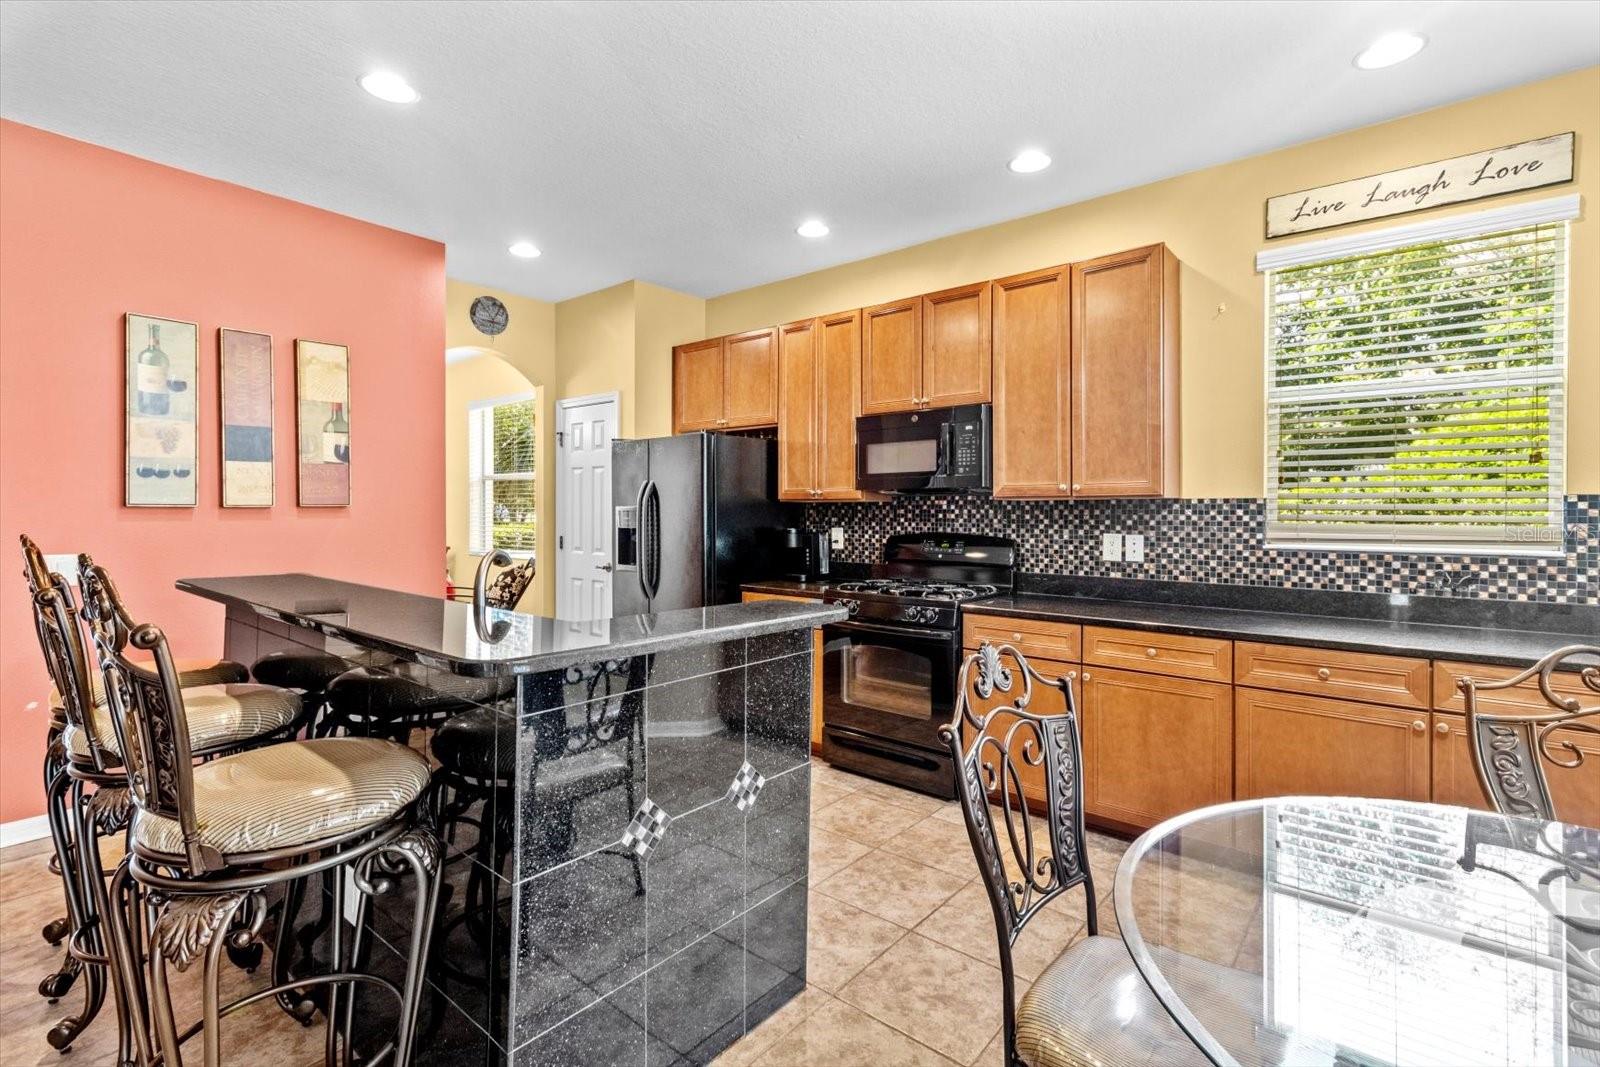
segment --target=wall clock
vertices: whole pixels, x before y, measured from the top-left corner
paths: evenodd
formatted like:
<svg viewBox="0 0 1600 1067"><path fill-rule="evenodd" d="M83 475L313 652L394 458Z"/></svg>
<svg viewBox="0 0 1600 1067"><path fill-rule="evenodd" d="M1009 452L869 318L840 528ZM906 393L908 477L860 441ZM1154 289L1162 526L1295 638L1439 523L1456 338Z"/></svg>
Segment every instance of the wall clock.
<svg viewBox="0 0 1600 1067"><path fill-rule="evenodd" d="M472 303L469 310L469 316L476 329L488 336L495 336L505 331L508 325L508 310L500 300L491 296L484 295L476 298Z"/></svg>

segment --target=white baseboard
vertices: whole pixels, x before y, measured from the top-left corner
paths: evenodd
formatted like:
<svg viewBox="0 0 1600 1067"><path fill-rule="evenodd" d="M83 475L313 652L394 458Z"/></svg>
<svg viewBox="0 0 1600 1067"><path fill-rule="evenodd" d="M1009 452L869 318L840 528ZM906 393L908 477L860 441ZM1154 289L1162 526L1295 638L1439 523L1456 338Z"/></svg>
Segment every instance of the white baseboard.
<svg viewBox="0 0 1600 1067"><path fill-rule="evenodd" d="M0 848L42 839L50 835L48 817L43 814L37 816L0 824Z"/></svg>

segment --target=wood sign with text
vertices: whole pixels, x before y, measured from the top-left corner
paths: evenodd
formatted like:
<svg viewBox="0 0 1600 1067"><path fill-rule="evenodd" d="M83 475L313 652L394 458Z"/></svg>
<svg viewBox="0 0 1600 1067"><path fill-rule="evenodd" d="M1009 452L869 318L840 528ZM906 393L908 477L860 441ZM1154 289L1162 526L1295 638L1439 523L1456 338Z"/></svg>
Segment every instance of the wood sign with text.
<svg viewBox="0 0 1600 1067"><path fill-rule="evenodd" d="M1266 207L1266 238L1280 237L1571 181L1573 174L1574 134L1570 132L1534 140L1269 198Z"/></svg>

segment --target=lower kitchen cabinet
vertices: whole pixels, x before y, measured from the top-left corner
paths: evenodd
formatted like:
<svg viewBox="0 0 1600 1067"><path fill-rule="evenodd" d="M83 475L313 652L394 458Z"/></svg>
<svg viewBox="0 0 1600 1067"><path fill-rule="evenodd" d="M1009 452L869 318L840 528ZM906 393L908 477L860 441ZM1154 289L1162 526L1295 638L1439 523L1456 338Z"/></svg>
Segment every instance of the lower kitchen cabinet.
<svg viewBox="0 0 1600 1067"><path fill-rule="evenodd" d="M1428 801L1432 793L1429 713L1304 695L1242 688L1236 689L1236 794L1239 799L1292 795L1334 795Z"/></svg>
<svg viewBox="0 0 1600 1067"><path fill-rule="evenodd" d="M1551 734L1546 753L1567 762L1573 761L1572 750L1563 747L1570 744L1584 759L1578 767L1562 767L1546 759L1543 766L1550 789L1557 817L1564 822L1600 828L1600 769L1600 737L1576 729L1561 729ZM1492 807L1478 782L1473 763L1464 715L1436 712L1432 715L1433 725L1432 798L1434 802L1483 809Z"/></svg>
<svg viewBox="0 0 1600 1067"><path fill-rule="evenodd" d="M1085 756L1085 808L1087 815L1137 828L1145 828L1173 815L1233 799L1233 688L1230 684L1088 666L1081 673L1081 709Z"/></svg>
<svg viewBox="0 0 1600 1067"><path fill-rule="evenodd" d="M820 748L822 742L823 722L823 640L821 627L813 630L813 669L810 738L813 749ZM803 603L814 603L813 598L752 592L743 592L742 602L770 600L792 601Z"/></svg>

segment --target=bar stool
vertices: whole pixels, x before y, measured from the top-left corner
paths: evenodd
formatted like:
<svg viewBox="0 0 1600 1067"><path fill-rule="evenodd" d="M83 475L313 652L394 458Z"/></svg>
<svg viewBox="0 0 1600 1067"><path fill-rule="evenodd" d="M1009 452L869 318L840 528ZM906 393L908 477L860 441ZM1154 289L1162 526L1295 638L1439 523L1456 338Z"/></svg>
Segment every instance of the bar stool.
<svg viewBox="0 0 1600 1067"><path fill-rule="evenodd" d="M147 670L129 659L109 627L91 630L114 712L122 724L133 813L128 854L115 871L110 889L111 954L136 1023L132 1029L141 1063L182 1067L182 1043L198 1034L206 1067L219 1065L221 1018L251 1003L316 987L326 992L326 1061L349 1063L357 988L367 986L390 993L399 1007L395 1035L368 1059L406 1065L411 1059L420 988L437 898L438 841L420 818L431 772L425 758L400 744L369 738L325 738L281 743L226 755L195 765L188 695L181 689L164 634L147 623L127 634L131 647L153 654L155 670ZM346 916L347 881L355 889L353 935L347 939L342 921L332 927L330 972L281 981L226 1005L220 1004L219 973L224 951L258 943L267 911L266 892L332 871L335 915ZM410 941L402 987L356 968L365 955L372 898L394 890L408 876L411 883ZM170 970L182 970L201 962L202 1018L181 1033L173 1016ZM83 568L85 596L101 605L108 591L92 566Z"/></svg>

